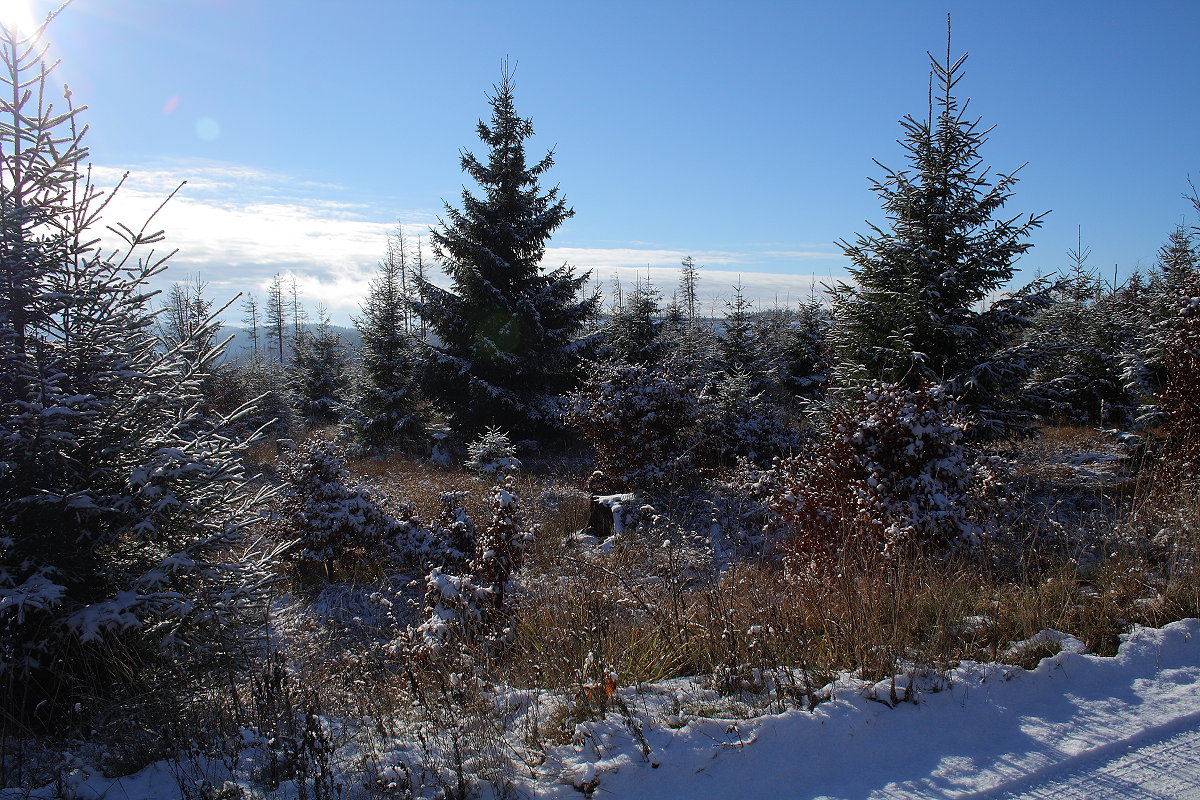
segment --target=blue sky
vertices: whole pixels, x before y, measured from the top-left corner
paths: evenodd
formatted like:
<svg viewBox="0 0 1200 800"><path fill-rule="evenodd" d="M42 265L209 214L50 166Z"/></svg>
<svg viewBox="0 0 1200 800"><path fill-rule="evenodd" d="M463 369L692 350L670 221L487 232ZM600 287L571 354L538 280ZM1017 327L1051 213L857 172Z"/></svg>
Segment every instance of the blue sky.
<svg viewBox="0 0 1200 800"><path fill-rule="evenodd" d="M760 305L806 296L812 283L844 277L847 263L835 243L884 220L867 178L882 174L872 159L901 167L898 118L925 112L928 50L944 51L946 11L953 13L953 49L971 53L960 92L994 132L982 152L988 165L1004 173L1026 162L1010 213L1052 211L1020 265L1025 275L1062 269L1079 225L1094 268L1108 276L1150 266L1173 225L1196 222L1183 198L1189 174L1200 182L1199 2L1175 2L621 2L449 2L266 0L74 0L47 32L63 79L86 105L92 158L105 180L130 169L131 178L109 217L137 220L182 178L190 183L159 219L178 252L169 275L179 280L198 273L218 298L261 289L276 271L296 274L310 307L323 302L337 321L352 317L395 223L422 234L463 187L458 150L480 147L473 130L506 56L517 64L517 109L534 120L533 156L553 146L558 162L550 174L577 213L552 239L547 264L571 263L605 281L646 269L669 295L679 258L690 253L703 266L701 292L718 311L738 275ZM0 0L0 6L46 13L45 0Z"/></svg>

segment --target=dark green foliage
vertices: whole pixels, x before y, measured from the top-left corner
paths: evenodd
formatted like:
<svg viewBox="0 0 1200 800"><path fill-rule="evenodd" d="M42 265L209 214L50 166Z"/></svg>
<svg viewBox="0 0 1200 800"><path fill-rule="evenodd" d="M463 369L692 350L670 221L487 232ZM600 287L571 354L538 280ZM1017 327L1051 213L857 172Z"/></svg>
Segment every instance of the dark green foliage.
<svg viewBox="0 0 1200 800"><path fill-rule="evenodd" d="M254 409L238 419L244 431L262 430L265 435L276 438L289 438L297 432L294 397L289 386L289 377L285 367L266 353L260 353L239 364L225 364L220 366L217 409L254 400Z"/></svg>
<svg viewBox="0 0 1200 800"><path fill-rule="evenodd" d="M1062 421L1129 424L1136 415L1138 400L1128 385L1127 367L1137 361L1137 340L1140 333L1121 296L1089 270L1085 263L1089 252L1079 246L1069 253L1073 263L1065 276L1057 281L1049 294L1053 303L1035 316L1028 334L1030 340L1050 355L1033 371L1027 391L1030 404L1044 416Z"/></svg>
<svg viewBox="0 0 1200 800"><path fill-rule="evenodd" d="M411 450L423 447L424 423L417 414L418 392L415 342L409 331L404 259L394 257L394 249L389 249L389 258L380 264L377 276L371 283L362 316L355 321L361 336L361 379L349 424L351 436L359 448L367 452L384 453L397 449Z"/></svg>
<svg viewBox="0 0 1200 800"><path fill-rule="evenodd" d="M776 351L771 361L775 369L774 381L789 396L811 400L821 397L828 382L829 360L828 333L830 322L828 310L815 300L797 305L794 309L776 309L761 313L755 320L755 336L762 345Z"/></svg>
<svg viewBox="0 0 1200 800"><path fill-rule="evenodd" d="M601 350L604 356L610 360L633 364L646 364L658 361L663 356L666 346L659 336L664 322L659 318L661 293L647 278L644 282L639 278L629 296L622 296L618 305L603 326L604 340Z"/></svg>
<svg viewBox="0 0 1200 800"><path fill-rule="evenodd" d="M721 325L718 337L725 370L730 373L737 372L752 374L763 366L760 362L752 317L753 305L744 296L743 289L740 283L735 285L733 298L726 304L727 311Z"/></svg>
<svg viewBox="0 0 1200 800"><path fill-rule="evenodd" d="M301 329L295 336L293 342L293 359L291 369L295 399L300 416L312 427L336 423L341 417L346 400L349 359L340 335L333 330L328 318L323 313L315 330Z"/></svg>
<svg viewBox="0 0 1200 800"><path fill-rule="evenodd" d="M489 149L486 163L464 151L461 166L484 191L481 198L464 189L461 210L447 204L442 227L431 233L434 249L453 285L448 291L420 278L416 283L421 297L415 311L428 323L437 342L430 342L424 362L424 389L463 440L469 440L491 425L519 436L544 436L560 429L561 397L574 386L578 362L587 349L578 335L599 304L596 297L579 298L588 275L576 275L569 265L545 272L539 267L549 237L573 212L554 188L543 192L538 181L554 163L551 153L532 166L526 163L524 140L533 135L532 123L516 114L511 74L506 70L491 99L492 122L478 124L478 136Z"/></svg>
<svg viewBox="0 0 1200 800"><path fill-rule="evenodd" d="M731 465L740 458L765 466L777 455L789 452L799 440L789 425L785 406L762 390L755 391L753 378L742 370L714 376L702 396L703 444L698 450L703 461L710 465Z"/></svg>
<svg viewBox="0 0 1200 800"><path fill-rule="evenodd" d="M1171 335L1155 335L1170 326L1167 322L1178 315L1180 298L1186 296L1200 277L1200 250L1197 246L1197 231L1181 225L1172 230L1167 243L1160 248L1158 260L1143 291L1137 299L1141 308L1140 315L1144 317L1142 329L1146 334L1145 356L1152 390L1161 387L1166 378L1166 361L1174 349L1175 341Z"/></svg>
<svg viewBox="0 0 1200 800"><path fill-rule="evenodd" d="M1040 224L1041 215L1026 218L997 216L1010 198L1017 179L1014 173L990 176L979 154L988 133L977 120L968 119L953 92L961 77L965 55L952 62L948 53L944 64L930 56L937 92L925 121L908 116L901 120L909 169L891 170L871 187L880 196L888 221L888 231L872 225L869 233L841 246L852 262L853 285L839 282L834 292L840 355L862 376L915 387L927 381L952 383L956 392L968 394L967 404L979 413L981 404L1026 367L1021 353L1004 359L996 356L1009 343L1033 294L980 311L977 307L1013 277L1015 260L1031 246L1027 237Z"/></svg>
<svg viewBox="0 0 1200 800"><path fill-rule="evenodd" d="M1177 312L1168 326L1170 336L1165 362L1167 378L1161 396L1161 405L1171 452L1190 469L1193 475L1200 476L1200 278L1182 291L1177 301Z"/></svg>

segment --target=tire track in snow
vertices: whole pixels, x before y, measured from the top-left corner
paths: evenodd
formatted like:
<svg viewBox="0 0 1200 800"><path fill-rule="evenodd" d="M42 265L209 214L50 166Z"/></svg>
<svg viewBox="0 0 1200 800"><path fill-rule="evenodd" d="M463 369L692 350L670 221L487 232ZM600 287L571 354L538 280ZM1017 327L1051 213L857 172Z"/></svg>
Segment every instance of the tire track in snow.
<svg viewBox="0 0 1200 800"><path fill-rule="evenodd" d="M1132 800L1200 800L1200 711L1146 730L1128 738L1101 746L1033 772L1023 777L986 791L962 795L963 799L978 800Z"/></svg>

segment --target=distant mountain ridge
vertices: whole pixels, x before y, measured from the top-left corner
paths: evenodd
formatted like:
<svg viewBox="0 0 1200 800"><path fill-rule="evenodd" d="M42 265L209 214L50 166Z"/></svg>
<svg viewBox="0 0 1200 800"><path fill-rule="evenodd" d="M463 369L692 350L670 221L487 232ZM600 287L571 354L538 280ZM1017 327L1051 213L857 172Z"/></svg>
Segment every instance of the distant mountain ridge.
<svg viewBox="0 0 1200 800"><path fill-rule="evenodd" d="M224 361L244 362L252 355L253 349L252 339L247 328L230 325L223 325L219 331L218 342L233 337L222 356ZM330 325L331 329L337 333L347 348L353 353L357 353L362 344L361 336L357 328L350 326ZM265 337L260 327L259 337L260 347L265 349L267 345ZM318 326L314 323L304 323L304 330L315 331Z"/></svg>

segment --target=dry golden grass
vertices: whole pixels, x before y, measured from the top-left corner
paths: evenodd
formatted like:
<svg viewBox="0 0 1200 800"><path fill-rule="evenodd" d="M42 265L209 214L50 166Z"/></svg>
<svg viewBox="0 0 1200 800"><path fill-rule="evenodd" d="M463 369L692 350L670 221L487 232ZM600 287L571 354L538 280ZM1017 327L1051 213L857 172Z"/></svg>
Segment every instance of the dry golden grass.
<svg viewBox="0 0 1200 800"><path fill-rule="evenodd" d="M666 568L660 548L633 542L610 553L581 555L567 548L546 546L524 574L531 589L519 599L517 640L500 669L505 678L521 685L557 686L572 683L588 656L615 668L624 683L695 674L744 674L741 685L753 687L753 670L803 666L816 682L844 669L875 680L919 666L942 669L960 660L1015 659L1030 668L1045 651L1005 656L1008 647L1048 627L1072 634L1098 654L1114 654L1121 634L1136 625L1158 625L1200 613L1200 505L1194 485L1164 466L1166 473L1137 483L1137 496L1124 502L1105 537L1081 563L1077 546L1010 554L1003 569L977 557L940 558L918 555L890 559L871 552L848 553L822 579L789 577L777 562L744 563L727 568L716 583L695 582ZM1060 439L1080 441L1083 431L1059 431Z"/></svg>
<svg viewBox="0 0 1200 800"><path fill-rule="evenodd" d="M1012 536L1013 552L946 559L914 554L892 559L871 551L847 552L822 578L789 576L776 558L728 565L719 576L694 548L662 545L662 533L635 533L607 553L581 551L569 536L586 526L590 499L573 478L522 474L519 489L524 517L538 526L538 537L519 579L522 588L513 594L513 641L488 666L496 680L518 687L556 688L565 692L596 677L586 672L614 668L623 685L689 675L717 675L716 683L729 690L761 688L761 671L801 668L815 686L844 670L875 680L918 667L944 668L960 660L1016 659L1030 667L1044 651L1005 656L1009 646L1049 627L1074 635L1096 653L1114 653L1121 633L1138 624L1157 625L1200 613L1200 505L1195 486L1163 465L1125 487L1111 487L1120 508L1103 540L1084 561L1077 545L1040 549L1023 536ZM440 515L442 492L465 491L464 505L480 525L488 522L492 481L462 470L446 470L403 459L356 461L350 469L392 499L412 501L425 520ZM1094 430L1057 427L1037 446L1065 452L1098 449Z"/></svg>

